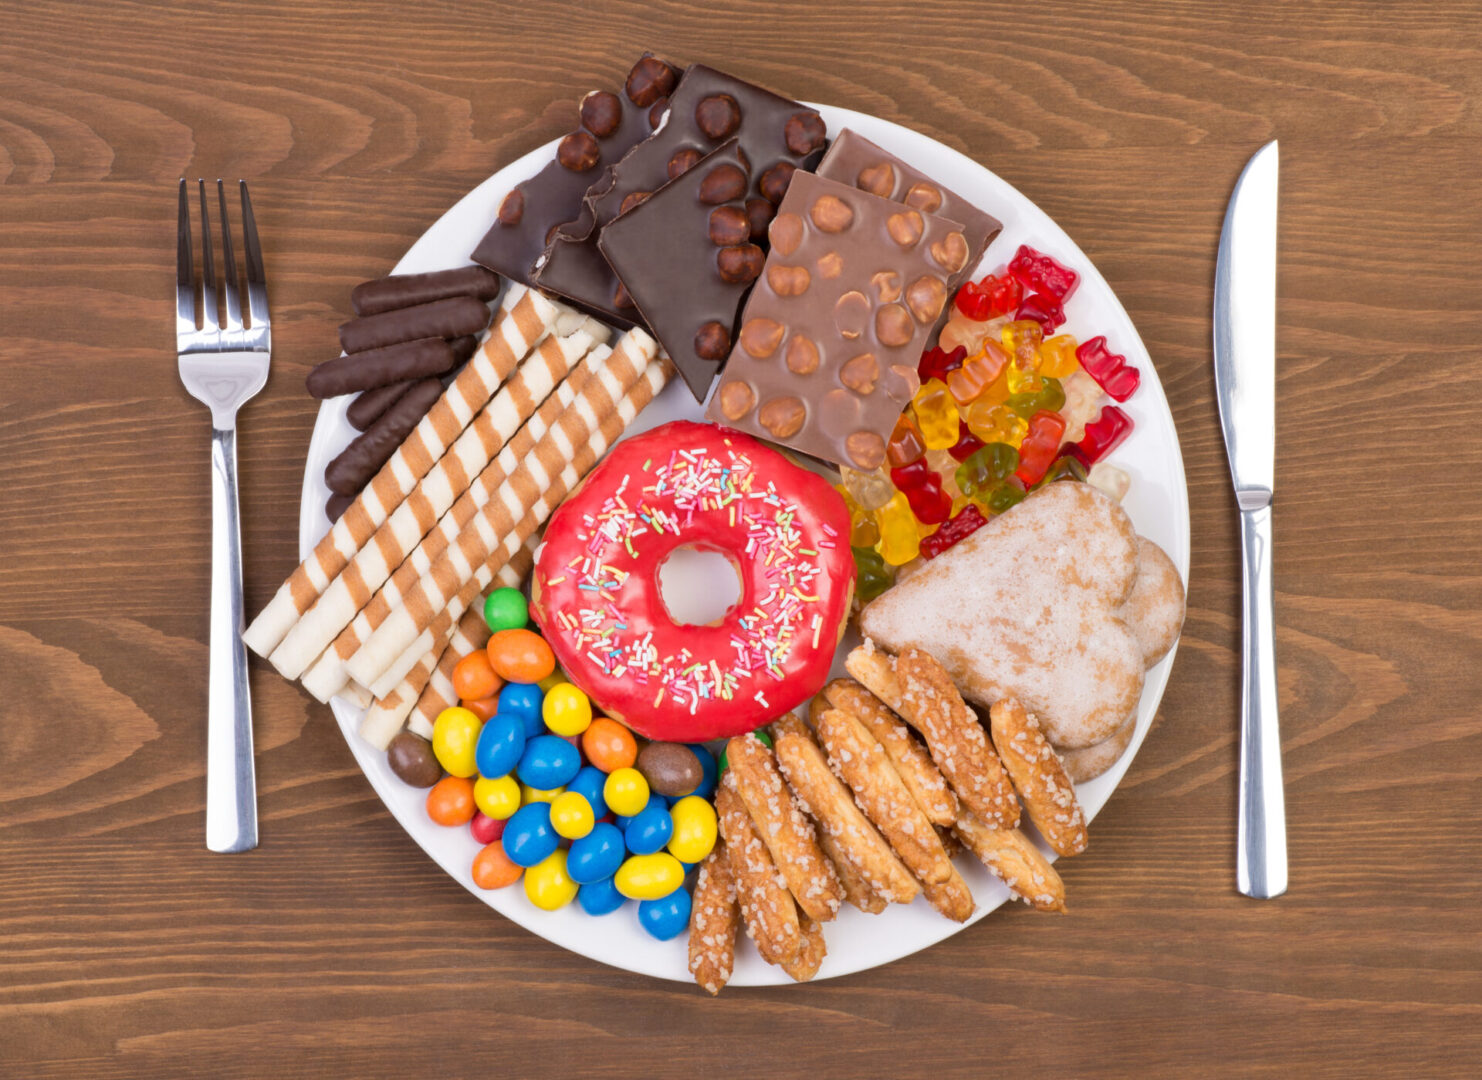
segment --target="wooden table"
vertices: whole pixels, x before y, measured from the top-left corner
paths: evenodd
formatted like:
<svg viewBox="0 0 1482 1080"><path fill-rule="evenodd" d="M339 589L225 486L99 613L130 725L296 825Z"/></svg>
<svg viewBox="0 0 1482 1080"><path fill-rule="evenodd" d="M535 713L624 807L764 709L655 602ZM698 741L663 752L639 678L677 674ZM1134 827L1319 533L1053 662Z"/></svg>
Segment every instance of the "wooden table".
<svg viewBox="0 0 1482 1080"><path fill-rule="evenodd" d="M671 1L549 5L277 3L148 7L35 1L0 15L0 868L0 1077L529 1076L1477 1076L1482 1050L1479 776L1482 771L1482 483L1478 147L1482 129L1482 20L1474 3L1031 4L755 2L723 14ZM276 350L270 384L240 417L247 602L254 613L296 561L297 494L316 404L303 393L303 373L330 353L352 284L385 272L429 222L496 167L568 128L579 91L613 84L644 46L682 61L706 60L797 96L871 111L925 132L989 165L1060 221L1117 289L1156 360L1183 442L1195 527L1188 622L1158 723L1079 859L1063 866L1073 912L1058 919L1007 908L932 950L868 973L801 988L703 993L607 969L558 949L487 911L413 846L360 775L329 713L259 663L253 673L263 845L245 857L208 855L202 843L208 558L207 416L175 378L169 312L177 177L251 177L271 282ZM1233 884L1239 588L1234 514L1212 394L1210 324L1214 255L1227 194L1247 155L1278 135L1282 144L1277 600L1292 886L1277 902L1242 899Z"/></svg>

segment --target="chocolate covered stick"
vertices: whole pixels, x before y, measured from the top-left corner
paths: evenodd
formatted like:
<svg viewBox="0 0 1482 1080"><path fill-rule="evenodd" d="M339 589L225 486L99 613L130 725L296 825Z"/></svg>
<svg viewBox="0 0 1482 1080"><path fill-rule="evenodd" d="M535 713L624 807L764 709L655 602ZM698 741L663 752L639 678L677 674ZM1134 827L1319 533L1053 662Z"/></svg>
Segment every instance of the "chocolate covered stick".
<svg viewBox="0 0 1482 1080"><path fill-rule="evenodd" d="M622 392L623 385L634 380L652 359L656 346L644 332L629 332L612 351L600 346L584 359L481 474L470 488L417 546L303 676L303 686L324 702L349 680L345 663L402 602L405 594L430 570L504 486L556 424L564 423L564 414L582 397L610 398ZM599 385L587 390L587 380L595 380Z"/></svg>
<svg viewBox="0 0 1482 1080"><path fill-rule="evenodd" d="M346 416L349 423L358 431L364 431L398 399L411 385L410 381L394 383L361 393L348 406Z"/></svg>
<svg viewBox="0 0 1482 1080"><path fill-rule="evenodd" d="M471 265L450 270L408 275L393 275L362 283L351 291L351 304L356 316L368 316L398 309L416 306L456 296L471 296L487 303L498 296L501 285L500 277L482 266Z"/></svg>
<svg viewBox="0 0 1482 1080"><path fill-rule="evenodd" d="M479 482L487 467L594 343L585 329L568 337L544 339L444 455L325 590L272 653L270 659L287 678L297 678L349 622L464 493L471 492L470 501L479 505L487 495Z"/></svg>
<svg viewBox="0 0 1482 1080"><path fill-rule="evenodd" d="M385 386L393 383L441 375L451 370L457 362L451 345L445 338L423 338L395 345L337 357L319 364L311 370L306 379L306 387L311 396L323 399Z"/></svg>
<svg viewBox="0 0 1482 1080"><path fill-rule="evenodd" d="M629 390L616 414L605 419L601 429L590 441L588 447L571 463L541 500L536 510L517 529L515 535L526 537L521 543L527 542L569 491L573 489L646 404L661 390L673 373L672 367L661 358L650 365L639 382ZM413 716L413 726L430 725L440 710L458 701L451 684L449 670L446 682L436 675L417 702Z"/></svg>
<svg viewBox="0 0 1482 1080"><path fill-rule="evenodd" d="M483 347L460 373L399 450L288 579L244 633L243 641L255 652L266 657L324 589L428 471L519 362L548 331L558 315L559 307L544 297L521 286L512 286L505 294L498 317Z"/></svg>
<svg viewBox="0 0 1482 1080"><path fill-rule="evenodd" d="M342 348L347 353L355 353L427 337L453 338L482 332L489 323L489 308L483 301L471 296L458 296L412 307L399 309L350 320L339 327L339 336Z"/></svg>
<svg viewBox="0 0 1482 1080"><path fill-rule="evenodd" d="M352 497L362 490L386 463L444 393L441 383L437 378L425 378L413 383L368 429L360 434L325 468L325 481L331 492Z"/></svg>

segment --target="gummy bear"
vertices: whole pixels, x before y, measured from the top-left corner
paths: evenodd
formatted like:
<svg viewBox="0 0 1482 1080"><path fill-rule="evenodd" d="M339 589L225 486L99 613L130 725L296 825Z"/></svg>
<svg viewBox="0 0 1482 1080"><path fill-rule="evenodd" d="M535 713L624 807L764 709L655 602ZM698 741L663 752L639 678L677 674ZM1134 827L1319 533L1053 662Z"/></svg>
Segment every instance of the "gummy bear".
<svg viewBox="0 0 1482 1080"><path fill-rule="evenodd" d="M1014 473L1019 464L1019 453L1013 446L1000 442L986 444L963 462L955 472L956 483L963 493L972 498L985 497L993 487Z"/></svg>
<svg viewBox="0 0 1482 1080"><path fill-rule="evenodd" d="M1024 298L1015 314L1015 320L1032 320L1039 324L1047 334L1053 334L1055 330L1065 322L1065 314L1062 304L1051 295L1043 293L1032 293Z"/></svg>
<svg viewBox="0 0 1482 1080"><path fill-rule="evenodd" d="M840 469L843 487L852 501L865 511L874 511L884 505L894 495L894 489L883 469L865 473L843 465Z"/></svg>
<svg viewBox="0 0 1482 1080"><path fill-rule="evenodd" d="M1077 350L1077 358L1082 368L1112 397L1119 402L1125 402L1137 389L1140 384L1140 372L1127 363L1124 356L1110 352L1105 336L1098 335L1081 344Z"/></svg>
<svg viewBox="0 0 1482 1080"><path fill-rule="evenodd" d="M986 524L987 520L975 504L970 503L945 523L933 534L920 542L920 552L923 558L931 559L958 543Z"/></svg>
<svg viewBox="0 0 1482 1080"><path fill-rule="evenodd" d="M893 583L893 574L879 553L871 547L856 547L851 548L856 568L855 594L861 602L868 602L887 590Z"/></svg>
<svg viewBox="0 0 1482 1080"><path fill-rule="evenodd" d="M1059 379L1045 377L1040 379L1041 387L1037 392L1012 394L1004 403L1019 415L1027 419L1038 411L1058 412L1066 403L1066 394Z"/></svg>
<svg viewBox="0 0 1482 1080"><path fill-rule="evenodd" d="M1107 399L1099 385L1082 371L1077 371L1062 381L1066 401L1058 410L1066 420L1067 428L1064 438L1067 443L1077 443L1084 435L1085 425L1096 418Z"/></svg>
<svg viewBox="0 0 1482 1080"><path fill-rule="evenodd" d="M946 449L957 442L959 413L955 402L949 393L944 382L935 378L925 382L913 399L912 409L926 449Z"/></svg>
<svg viewBox="0 0 1482 1080"><path fill-rule="evenodd" d="M967 422L972 433L984 443L1006 443L1017 448L1027 432L1027 422L1004 404L993 404L981 398L968 409Z"/></svg>
<svg viewBox="0 0 1482 1080"><path fill-rule="evenodd" d="M923 460L917 460L904 467L891 470L891 479L900 493L904 494L916 519L926 524L937 524L947 519L950 514L952 500L942 489L939 475Z"/></svg>
<svg viewBox="0 0 1482 1080"><path fill-rule="evenodd" d="M966 348L960 346L945 352L940 346L925 350L918 365L918 373L923 384L933 379L945 380L949 373L961 367L968 356Z"/></svg>
<svg viewBox="0 0 1482 1080"><path fill-rule="evenodd" d="M1130 477L1125 471L1103 460L1093 465L1087 474L1086 482L1104 492L1117 501L1122 501L1130 487Z"/></svg>
<svg viewBox="0 0 1482 1080"><path fill-rule="evenodd" d="M1017 279L1034 292L1045 294L1062 303L1068 300L1077 288L1079 281L1078 273L1049 256L1027 245L1021 245L1009 265L1009 270Z"/></svg>
<svg viewBox="0 0 1482 1080"><path fill-rule="evenodd" d="M1027 494L1027 489L1018 476L1011 476L991 490L986 500L987 507L993 514L1001 514L1021 502Z"/></svg>
<svg viewBox="0 0 1482 1080"><path fill-rule="evenodd" d="M1041 362L1039 349L1044 337L1043 330L1039 323L1031 320L1015 320L1005 325L1001 332L1002 344L1011 362L1024 370L1038 370Z"/></svg>
<svg viewBox="0 0 1482 1080"><path fill-rule="evenodd" d="M1095 464L1108 453L1122 443L1131 433L1133 426L1132 419L1116 405L1108 405L1101 411L1101 415L1094 422L1087 424L1083 438L1076 445L1080 456L1088 466Z"/></svg>
<svg viewBox="0 0 1482 1080"><path fill-rule="evenodd" d="M1008 315L1017 309L1022 299L1023 287L1020 281L1007 272L1001 275L988 274L979 282L978 289L989 297L989 317Z"/></svg>
<svg viewBox="0 0 1482 1080"><path fill-rule="evenodd" d="M959 462L966 459L984 445L972 432L965 421L959 419L959 441L947 450L950 456Z"/></svg>
<svg viewBox="0 0 1482 1080"><path fill-rule="evenodd" d="M1040 373L1055 378L1063 378L1078 370L1079 364L1076 355L1077 342L1071 334L1058 334L1043 341L1040 346Z"/></svg>
<svg viewBox="0 0 1482 1080"><path fill-rule="evenodd" d="M989 334L997 335L998 329L994 320L980 322L967 319L955 311L942 330L938 340L938 347L949 353L958 348L962 348L968 355L976 352Z"/></svg>
<svg viewBox="0 0 1482 1080"><path fill-rule="evenodd" d="M904 493L897 492L888 504L880 509L876 513L881 538L878 545L879 554L885 563L891 566L900 566L915 559L919 553L919 536L914 515Z"/></svg>
<svg viewBox="0 0 1482 1080"><path fill-rule="evenodd" d="M980 352L964 360L960 366L946 374L945 379L949 391L959 406L966 405L981 395L1003 372L1008 359L1007 353L995 342L985 341Z"/></svg>
<svg viewBox="0 0 1482 1080"><path fill-rule="evenodd" d="M991 317L992 296L972 280L967 280L955 296L955 307L963 316L972 321L985 322Z"/></svg>
<svg viewBox="0 0 1482 1080"><path fill-rule="evenodd" d="M1087 468L1078 457L1070 454L1066 454L1057 458L1035 487L1039 488L1060 480L1083 481L1087 480Z"/></svg>
<svg viewBox="0 0 1482 1080"><path fill-rule="evenodd" d="M920 458L925 453L926 447L919 429L914 421L908 413L903 413L897 422L887 446L887 460L892 467L900 467Z"/></svg>
<svg viewBox="0 0 1482 1080"><path fill-rule="evenodd" d="M1026 487L1034 485L1045 475L1053 461L1060 446L1065 427L1065 420L1056 413L1041 411L1034 414L1019 448L1020 462L1016 474Z"/></svg>

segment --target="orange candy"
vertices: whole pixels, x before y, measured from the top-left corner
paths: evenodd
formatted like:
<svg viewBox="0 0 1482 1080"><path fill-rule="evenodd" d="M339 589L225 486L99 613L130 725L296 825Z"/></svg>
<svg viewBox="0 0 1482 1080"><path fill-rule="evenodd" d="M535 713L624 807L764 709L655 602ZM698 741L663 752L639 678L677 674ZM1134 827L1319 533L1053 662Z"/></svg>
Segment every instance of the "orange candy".
<svg viewBox="0 0 1482 1080"><path fill-rule="evenodd" d="M482 848L474 860L472 866L472 879L479 888L489 890L504 888L518 881L524 870L509 859L504 851L501 840L495 840Z"/></svg>
<svg viewBox="0 0 1482 1080"><path fill-rule="evenodd" d="M555 657L550 647L538 634L526 629L507 629L495 633L490 640L486 650L494 672L505 681L531 684L540 682L555 670Z"/></svg>
<svg viewBox="0 0 1482 1080"><path fill-rule="evenodd" d="M502 685L502 680L495 670L486 651L479 649L463 657L453 669L451 679L455 691L460 698L466 700L478 700L496 695Z"/></svg>
<svg viewBox="0 0 1482 1080"><path fill-rule="evenodd" d="M456 826L466 824L473 819L476 808L474 797L474 781L470 778L446 776L429 790L426 804L429 817L436 823L447 826Z"/></svg>
<svg viewBox="0 0 1482 1080"><path fill-rule="evenodd" d="M475 700L461 700L459 705L472 712L481 720L486 722L497 713L498 705L498 696L497 694Z"/></svg>
<svg viewBox="0 0 1482 1080"><path fill-rule="evenodd" d="M611 773L617 769L634 766L638 751L636 740L632 732L619 722L605 717L594 718L581 737L582 749L590 763L605 773Z"/></svg>

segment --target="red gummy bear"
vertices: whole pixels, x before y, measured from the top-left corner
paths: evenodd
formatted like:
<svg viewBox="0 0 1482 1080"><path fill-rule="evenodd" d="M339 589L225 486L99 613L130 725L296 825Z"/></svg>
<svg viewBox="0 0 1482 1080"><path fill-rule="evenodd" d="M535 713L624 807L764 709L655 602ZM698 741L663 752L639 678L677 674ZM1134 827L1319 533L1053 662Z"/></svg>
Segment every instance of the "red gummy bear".
<svg viewBox="0 0 1482 1080"><path fill-rule="evenodd" d="M989 297L988 317L992 318L1008 314L1016 310L1022 300L1023 290L1021 282L1010 274L1005 273L1001 276L990 274L985 276L978 284L979 290Z"/></svg>
<svg viewBox="0 0 1482 1080"><path fill-rule="evenodd" d="M956 544L986 524L987 520L975 503L969 503L963 510L942 525L935 533L920 540L920 552L922 557L930 560Z"/></svg>
<svg viewBox="0 0 1482 1080"><path fill-rule="evenodd" d="M1051 296L1062 304L1067 301L1077 288L1080 280L1078 273L1060 263L1053 258L1026 245L1021 245L1009 265L1010 272L1026 286L1034 291Z"/></svg>
<svg viewBox="0 0 1482 1080"><path fill-rule="evenodd" d="M968 319L980 322L986 321L991 317L992 297L975 282L969 280L961 287L954 300L957 310Z"/></svg>
<svg viewBox="0 0 1482 1080"><path fill-rule="evenodd" d="M959 419L959 438L956 444L948 449L948 453L957 461L963 461L973 453L985 444L975 436L965 422Z"/></svg>
<svg viewBox="0 0 1482 1080"><path fill-rule="evenodd" d="M1134 426L1130 417L1115 405L1104 406L1096 420L1086 425L1084 438L1073 447L1076 457L1088 467L1094 464L1119 445L1129 436Z"/></svg>
<svg viewBox="0 0 1482 1080"><path fill-rule="evenodd" d="M934 346L924 352L918 365L918 374L923 384L933 378L945 381L948 373L961 367L967 356L967 349L963 346L959 346L947 354L939 347Z"/></svg>
<svg viewBox="0 0 1482 1080"><path fill-rule="evenodd" d="M940 478L923 458L891 470L890 476L897 489L905 495L915 517L924 524L936 524L946 521L950 514L952 501L942 488Z"/></svg>
<svg viewBox="0 0 1482 1080"><path fill-rule="evenodd" d="M1046 336L1052 335L1066 321L1063 306L1053 295L1044 293L1032 293L1024 298L1015 315L1016 320L1033 320L1040 323Z"/></svg>
<svg viewBox="0 0 1482 1080"><path fill-rule="evenodd" d="M1109 350L1105 336L1099 335L1082 343L1075 352L1082 368L1116 401L1125 402L1140 386L1140 372L1126 362L1125 357Z"/></svg>
<svg viewBox="0 0 1482 1080"><path fill-rule="evenodd" d="M1035 413L1029 422L1027 431L1019 448L1020 464L1015 474L1028 489L1041 480L1055 459L1066 428L1065 420L1058 413L1042 410Z"/></svg>

